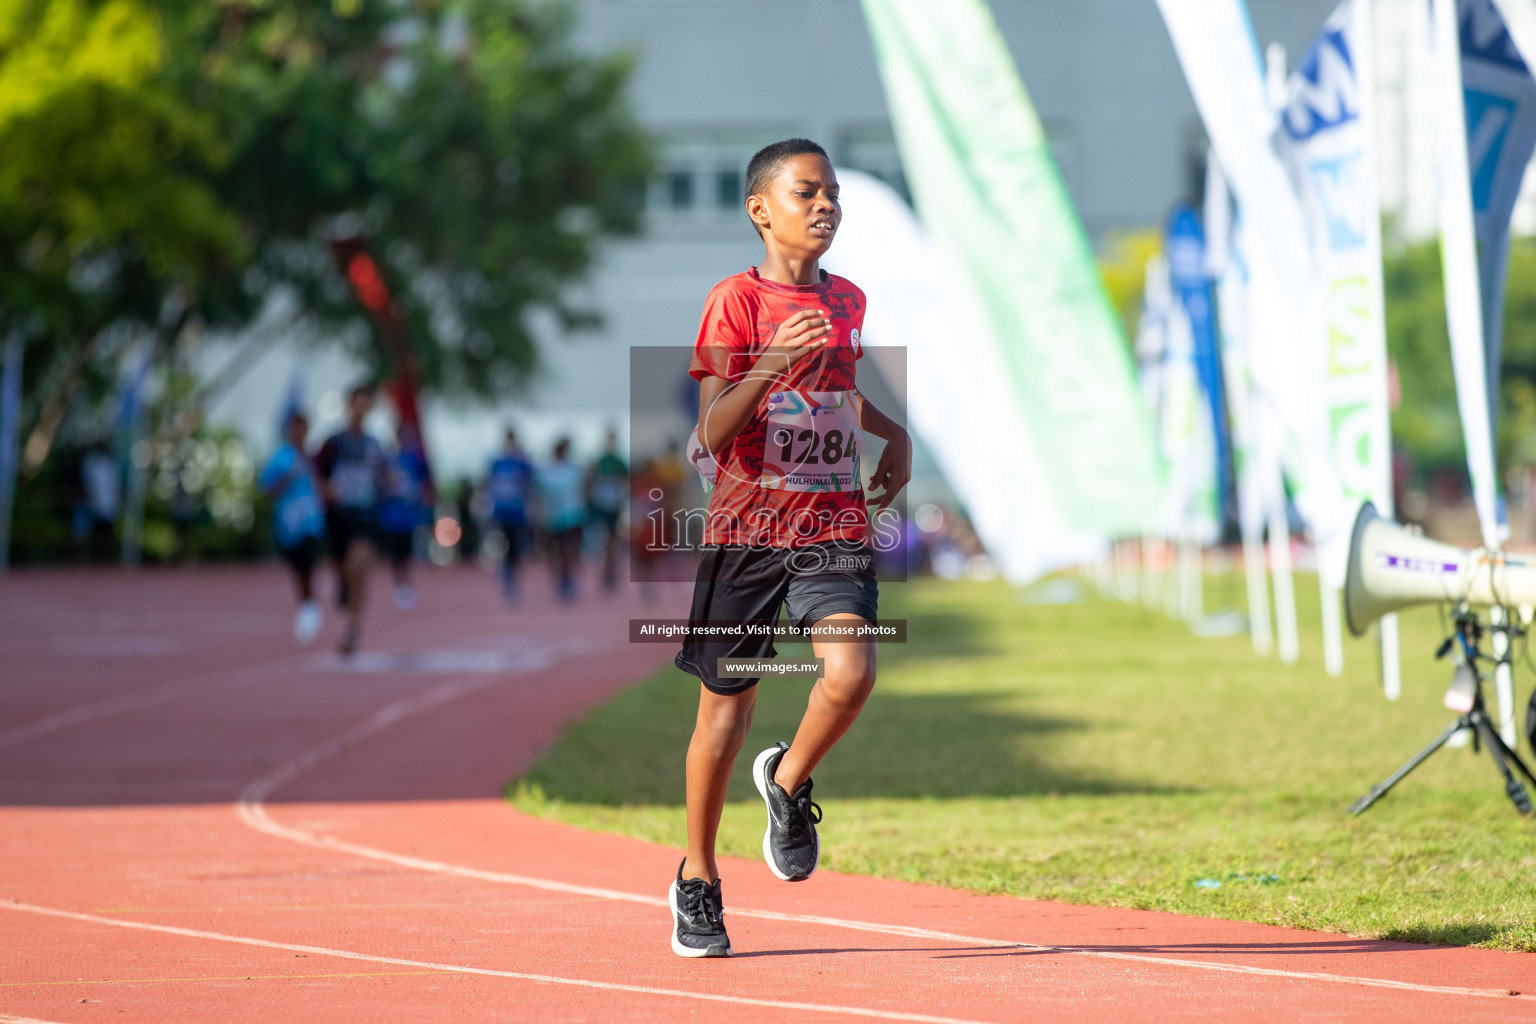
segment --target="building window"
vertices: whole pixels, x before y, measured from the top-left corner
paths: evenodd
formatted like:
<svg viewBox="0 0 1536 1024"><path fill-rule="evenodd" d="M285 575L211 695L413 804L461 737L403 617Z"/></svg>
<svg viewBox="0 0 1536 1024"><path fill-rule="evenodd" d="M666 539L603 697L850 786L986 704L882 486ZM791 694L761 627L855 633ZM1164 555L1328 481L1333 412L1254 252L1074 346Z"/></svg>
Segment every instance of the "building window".
<svg viewBox="0 0 1536 1024"><path fill-rule="evenodd" d="M668 176L668 193L670 206L674 209L687 209L692 208L694 201L694 179L691 171L681 170L671 172Z"/></svg>
<svg viewBox="0 0 1536 1024"><path fill-rule="evenodd" d="M643 213L648 205L647 188L647 181L645 176L638 175L626 179L621 186L621 197L624 205Z"/></svg>
<svg viewBox="0 0 1536 1024"><path fill-rule="evenodd" d="M742 172L732 168L718 170L716 177L716 204L723 209L733 209L742 205L744 201L744 185Z"/></svg>
<svg viewBox="0 0 1536 1024"><path fill-rule="evenodd" d="M911 199L900 155L891 126L885 122L849 126L844 129L835 147L837 154L836 166L864 171L888 184L910 205Z"/></svg>

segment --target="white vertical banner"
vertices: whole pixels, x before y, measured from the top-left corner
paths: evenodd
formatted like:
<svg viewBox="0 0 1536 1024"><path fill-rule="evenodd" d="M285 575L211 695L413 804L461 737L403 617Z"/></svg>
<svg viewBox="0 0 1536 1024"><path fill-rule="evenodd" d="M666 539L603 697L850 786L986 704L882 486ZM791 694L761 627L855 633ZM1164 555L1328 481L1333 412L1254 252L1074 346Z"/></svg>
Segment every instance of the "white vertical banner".
<svg viewBox="0 0 1536 1024"><path fill-rule="evenodd" d="M1378 452L1381 463L1375 472L1377 507L1393 517L1396 513L1390 423L1390 363L1386 344L1381 217L1380 172L1381 167L1377 63L1376 0L1355 0L1352 27L1356 48L1356 73L1359 87L1362 134L1362 172L1370 254L1366 263L1375 275L1375 282L1369 293L1380 368L1374 387L1372 434L1383 442ZM1383 693L1388 700L1397 700L1401 694L1399 622L1395 613L1382 616L1377 626Z"/></svg>
<svg viewBox="0 0 1536 1024"><path fill-rule="evenodd" d="M1457 0L1431 0L1436 132L1440 244L1449 340L1474 502L1484 545L1492 550L1500 547L1492 424L1481 293L1478 267ZM1512 685L1506 670L1496 681L1500 732L1507 744L1516 741Z"/></svg>
<svg viewBox="0 0 1536 1024"><path fill-rule="evenodd" d="M1243 555L1250 639L1256 654L1268 655L1273 645L1267 571L1263 545L1264 515L1260 486L1246 350L1248 333L1247 270L1236 236L1236 222L1232 216L1231 197L1214 152L1207 159L1204 223L1208 242L1207 253L1208 270L1217 283L1220 352L1230 420L1236 479L1237 518Z"/></svg>
<svg viewBox="0 0 1536 1024"><path fill-rule="evenodd" d="M1493 455L1480 289L1478 278L1459 38L1457 0L1431 0L1436 137L1441 255L1448 329L1458 402L1467 452L1468 467L1483 544L1492 548L1499 546L1496 506L1497 491Z"/></svg>
<svg viewBox="0 0 1536 1024"><path fill-rule="evenodd" d="M1160 459L1163 445L1163 414L1173 298L1166 259L1161 252L1155 252L1145 261L1143 273L1142 306L1133 347L1137 368L1139 390L1150 418ZM1142 570L1140 584L1144 605L1154 609L1165 604L1163 580L1164 563L1167 549L1160 519L1152 518L1140 539ZM1169 474L1165 463L1163 477L1165 493L1169 485ZM1159 516L1163 508L1160 499Z"/></svg>
<svg viewBox="0 0 1536 1024"><path fill-rule="evenodd" d="M1331 15L1287 82L1275 148L1283 156L1305 215L1326 327L1327 357L1324 384L1331 456L1349 508L1369 500L1388 517L1392 514L1392 486L1379 201L1376 178L1371 0L1345 0ZM1398 692L1394 619L1382 632L1383 641L1384 689L1391 698ZM1326 560L1320 563L1324 609L1336 612L1341 578L1332 574L1341 566ZM1329 634L1328 661L1334 675L1342 668L1342 636Z"/></svg>
<svg viewBox="0 0 1536 1024"><path fill-rule="evenodd" d="M1275 397L1261 377L1251 372L1251 357L1249 395L1257 495L1269 536L1269 557L1273 578L1277 648L1282 663L1293 664L1299 659L1299 641L1290 542L1290 529L1282 470L1285 434ZM1281 313L1287 302L1274 275L1253 271L1255 263L1262 266L1263 251L1253 251L1241 215L1234 225L1231 246L1250 270L1243 291L1249 356L1266 348L1282 348L1286 341Z"/></svg>
<svg viewBox="0 0 1536 1024"><path fill-rule="evenodd" d="M1156 364L1147 368L1155 373L1154 418L1158 451L1166 468L1164 492L1156 523L1164 537L1213 543L1216 530L1210 497L1214 460L1214 443L1194 360L1194 340L1188 314L1172 292L1167 259L1158 256L1148 260L1144 288L1146 306L1144 317L1161 341ZM1139 341L1148 336L1139 330ZM1147 380L1142 393L1148 395Z"/></svg>
<svg viewBox="0 0 1536 1024"><path fill-rule="evenodd" d="M1519 52L1528 66L1536 61L1536 0L1493 0L1493 4L1500 14Z"/></svg>
<svg viewBox="0 0 1536 1024"><path fill-rule="evenodd" d="M1316 298L1315 276L1303 213L1284 167L1271 145L1277 119L1267 97L1262 64L1242 0L1157 0L1202 119L1243 217L1250 242L1248 266L1255 287L1262 279L1280 298L1270 307L1264 333L1250 339L1250 373L1271 404L1284 434L1284 459L1296 488L1296 503L1319 549L1320 562L1330 579L1342 580L1350 517L1332 461L1326 410L1319 382L1326 378L1327 351L1323 315Z"/></svg>

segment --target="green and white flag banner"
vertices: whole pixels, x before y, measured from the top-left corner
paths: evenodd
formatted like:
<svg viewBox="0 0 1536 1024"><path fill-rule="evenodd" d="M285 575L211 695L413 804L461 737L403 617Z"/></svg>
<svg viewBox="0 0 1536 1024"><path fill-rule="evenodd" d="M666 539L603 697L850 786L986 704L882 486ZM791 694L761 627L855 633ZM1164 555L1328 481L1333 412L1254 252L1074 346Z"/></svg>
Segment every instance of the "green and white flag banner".
<svg viewBox="0 0 1536 1024"><path fill-rule="evenodd" d="M1286 84L1287 99L1276 135L1276 148L1287 164L1305 215L1327 328L1326 391L1331 445L1342 488L1352 507L1370 499L1384 516L1393 515L1388 414L1387 354L1384 322L1380 224L1372 111L1373 91L1360 85L1371 80L1370 0L1346 0L1335 11Z"/></svg>
<svg viewBox="0 0 1536 1024"><path fill-rule="evenodd" d="M1088 242L1059 176L1040 123L984 0L863 0L905 169L919 213L942 258L954 268L964 301L975 305L980 336L964 340L964 347L994 345L1029 438L993 434L976 443L997 446L1031 442L1061 520L1108 535L1136 535L1149 525L1159 499L1159 472L1150 428L1136 388L1119 320L1107 298ZM960 359L963 342L950 333Z"/></svg>
<svg viewBox="0 0 1536 1024"><path fill-rule="evenodd" d="M835 244L822 261L823 266L857 283L869 298L862 337L867 357L878 362L895 347L906 352L907 411L912 430L937 461L944 478L964 505L977 534L999 571L1011 582L1021 585L1060 566L1096 561L1107 552L1103 534L1075 529L1062 520L998 348L977 341L986 337L986 328L961 300L948 265L940 257L912 211L890 185L860 171L838 171L845 215Z"/></svg>
<svg viewBox="0 0 1536 1024"><path fill-rule="evenodd" d="M1147 261L1144 279L1144 307L1136 345L1137 358L1143 361L1141 391L1154 420L1157 449L1166 470L1163 495L1154 525L1162 536L1208 545L1217 541L1218 525L1215 520L1215 444L1209 413L1194 364L1194 335L1184 306L1174 296L1167 259L1157 253Z"/></svg>

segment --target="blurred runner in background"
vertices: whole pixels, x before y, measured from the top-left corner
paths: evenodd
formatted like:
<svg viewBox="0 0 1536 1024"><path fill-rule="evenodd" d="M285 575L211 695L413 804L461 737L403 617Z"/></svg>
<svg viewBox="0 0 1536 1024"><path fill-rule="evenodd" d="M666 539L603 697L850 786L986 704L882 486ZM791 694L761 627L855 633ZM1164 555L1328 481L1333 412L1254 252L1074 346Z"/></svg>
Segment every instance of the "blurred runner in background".
<svg viewBox="0 0 1536 1024"><path fill-rule="evenodd" d="M455 499L455 516L460 528L459 538L456 546L459 564L463 566L474 566L479 553L481 540L479 518L476 511L476 494L474 482L466 477L460 480Z"/></svg>
<svg viewBox="0 0 1536 1024"><path fill-rule="evenodd" d="M572 602L577 598L576 571L578 566L585 513L582 472L569 458L571 443L568 438L561 438L554 445L551 461L537 469L539 524L555 572L560 600Z"/></svg>
<svg viewBox="0 0 1536 1024"><path fill-rule="evenodd" d="M486 484L492 507L492 516L507 542L500 569L500 581L504 600L510 604L518 600L516 573L522 550L527 543L529 530L528 507L532 495L534 471L532 464L518 441L515 431L509 428L506 432L503 451L490 463Z"/></svg>
<svg viewBox="0 0 1536 1024"><path fill-rule="evenodd" d="M681 495L680 490L685 476L686 464L683 458L680 444L675 440L669 440L665 453L655 457L654 471L660 486L666 491L669 499L668 508L669 513L680 508Z"/></svg>
<svg viewBox="0 0 1536 1024"><path fill-rule="evenodd" d="M610 428L606 434L603 452L589 469L587 480L587 494L590 518L603 534L602 585L606 591L617 588L621 541L619 523L628 493L629 475L627 463L619 456L617 432Z"/></svg>
<svg viewBox="0 0 1536 1024"><path fill-rule="evenodd" d="M101 444L91 446L85 453L80 464L81 501L76 506L74 518L74 537L92 561L107 562L114 560L116 547L115 526L121 502L121 473L117 462Z"/></svg>
<svg viewBox="0 0 1536 1024"><path fill-rule="evenodd" d="M293 572L299 602L293 625L295 639L303 646L313 641L323 622L322 611L313 594L313 572L319 556L324 520L312 463L305 450L309 424L303 413L294 412L286 421L283 441L264 469L258 482L260 488L273 502L273 535L278 550Z"/></svg>
<svg viewBox="0 0 1536 1024"><path fill-rule="evenodd" d="M660 563L666 552L666 526L667 496L656 470L657 460L653 457L642 460L631 477L631 486L628 530L631 548L630 562L632 579L638 583L642 600L650 605L655 599L655 582L658 577Z"/></svg>
<svg viewBox="0 0 1536 1024"><path fill-rule="evenodd" d="M379 496L383 488L386 461L381 445L364 431L364 420L373 407L374 391L367 385L354 388L348 398L346 429L327 440L316 458L316 469L325 501L328 543L338 576L340 604L346 609L348 621L340 649L343 654L355 653L360 637L368 576L372 566Z"/></svg>
<svg viewBox="0 0 1536 1024"><path fill-rule="evenodd" d="M417 430L413 423L400 425L396 449L387 460L382 498L379 507L379 529L380 543L392 566L395 607L403 612L413 609L416 603L416 594L411 575L415 533L419 525L427 521L434 502L432 483Z"/></svg>

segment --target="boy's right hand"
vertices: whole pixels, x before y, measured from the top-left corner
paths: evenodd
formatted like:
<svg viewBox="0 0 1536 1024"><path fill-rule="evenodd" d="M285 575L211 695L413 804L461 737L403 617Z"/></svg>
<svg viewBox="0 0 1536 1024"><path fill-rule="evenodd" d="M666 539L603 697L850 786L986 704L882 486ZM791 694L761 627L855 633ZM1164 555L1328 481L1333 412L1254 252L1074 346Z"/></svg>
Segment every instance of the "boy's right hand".
<svg viewBox="0 0 1536 1024"><path fill-rule="evenodd" d="M780 325L769 347L770 351L777 351L787 358L790 367L824 346L833 329L828 311L819 309L804 309L793 314Z"/></svg>

